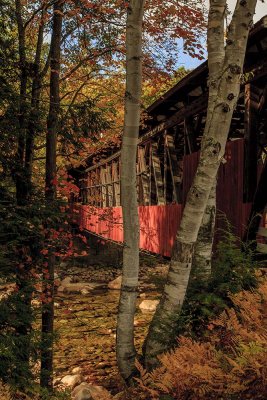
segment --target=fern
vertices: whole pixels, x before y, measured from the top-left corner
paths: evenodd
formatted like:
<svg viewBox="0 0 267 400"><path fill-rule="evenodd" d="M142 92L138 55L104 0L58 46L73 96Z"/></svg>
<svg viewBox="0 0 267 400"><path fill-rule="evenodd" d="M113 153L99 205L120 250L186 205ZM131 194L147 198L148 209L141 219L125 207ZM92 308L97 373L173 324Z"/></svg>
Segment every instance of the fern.
<svg viewBox="0 0 267 400"><path fill-rule="evenodd" d="M249 398L254 400L266 398L267 388L267 321L266 317L267 311L267 281L263 280L257 290L241 292L230 296L233 307L229 307L215 319L209 321L208 335L200 340L196 340L183 336L179 338L178 347L174 350L159 357L162 365L149 374L138 364L141 377L139 381L140 387L155 399L160 399L163 394L167 395L176 400L183 400L220 399L224 400Z"/></svg>

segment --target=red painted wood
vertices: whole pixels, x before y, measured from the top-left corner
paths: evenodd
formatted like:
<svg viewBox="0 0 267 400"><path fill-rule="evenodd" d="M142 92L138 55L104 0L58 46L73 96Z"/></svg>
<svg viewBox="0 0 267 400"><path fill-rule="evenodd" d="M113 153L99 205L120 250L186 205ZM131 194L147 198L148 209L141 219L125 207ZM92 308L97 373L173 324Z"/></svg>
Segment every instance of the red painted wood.
<svg viewBox="0 0 267 400"><path fill-rule="evenodd" d="M142 206L138 207L140 226L140 248L155 253L161 254L165 256L170 256L176 232L180 223L182 212L182 206L175 204L164 206ZM80 225L81 229L85 229L106 238L119 242L123 242L122 213L121 207L105 208L99 208L83 205L80 208Z"/></svg>
<svg viewBox="0 0 267 400"><path fill-rule="evenodd" d="M218 240L220 235L220 229L225 229L225 220L219 216L223 213L233 226L235 234L241 238L243 234L250 213L251 203L243 204L243 155L244 144L243 140L235 140L227 143L225 155L226 163L221 164L218 174L216 231L215 244ZM177 231L181 221L183 204L173 204L172 205L156 206L142 206L138 207L140 226L140 248L166 256L170 256ZM121 207L101 208L84 205L80 207L80 224L82 228L117 242L123 242L122 213ZM199 152L184 156L184 172L183 183L184 203L194 177L199 159Z"/></svg>

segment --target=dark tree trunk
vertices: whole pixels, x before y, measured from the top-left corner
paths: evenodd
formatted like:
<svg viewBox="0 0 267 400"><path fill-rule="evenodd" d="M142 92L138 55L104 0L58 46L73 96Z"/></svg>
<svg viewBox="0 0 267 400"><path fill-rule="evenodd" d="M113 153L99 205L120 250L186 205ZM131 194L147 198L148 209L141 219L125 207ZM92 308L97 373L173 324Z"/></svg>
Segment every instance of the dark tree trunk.
<svg viewBox="0 0 267 400"><path fill-rule="evenodd" d="M41 18L38 34L36 49L34 64L34 75L32 83L31 102L31 108L29 118L28 129L26 137L25 162L25 175L27 187L27 196L31 195L32 166L33 162L34 146L34 139L36 131L36 127L39 121L39 108L41 89L42 79L40 71L41 52L42 52L44 29L44 15L47 9L44 9L42 13L42 20Z"/></svg>
<svg viewBox="0 0 267 400"><path fill-rule="evenodd" d="M16 197L18 205L24 205L27 200L27 192L25 182L24 160L25 158L25 121L26 105L27 83L28 78L27 74L26 61L25 38L25 32L24 25L22 17L22 6L20 0L16 0L15 7L16 5L16 18L18 30L19 48L19 55L20 77L20 89L18 117L19 122L18 141L16 160L14 175L16 187Z"/></svg>
<svg viewBox="0 0 267 400"><path fill-rule="evenodd" d="M46 153L46 199L48 207L51 208L56 197L56 186L54 180L56 176L56 157L57 135L58 123L60 106L59 87L60 59L60 46L62 30L63 1L57 1L53 7L53 26L50 52L51 56L50 69L50 104L47 122ZM43 284L43 296L44 300L42 306L42 339L41 362L41 377L40 381L41 387L52 391L53 387L53 332L54 310L54 272L55 258L52 248L48 257L48 263L47 270L44 271ZM46 229L49 231L49 225ZM47 239L49 241L49 233Z"/></svg>

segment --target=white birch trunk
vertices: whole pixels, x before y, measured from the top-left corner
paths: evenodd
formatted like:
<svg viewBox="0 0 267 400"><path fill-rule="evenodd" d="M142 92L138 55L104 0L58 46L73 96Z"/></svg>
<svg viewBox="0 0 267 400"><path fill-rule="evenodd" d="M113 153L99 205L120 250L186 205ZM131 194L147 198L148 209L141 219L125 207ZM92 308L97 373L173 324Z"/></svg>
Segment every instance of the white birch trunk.
<svg viewBox="0 0 267 400"><path fill-rule="evenodd" d="M126 382L131 380L132 375L135 370L135 359L136 353L134 343L134 318L136 303L138 285L139 263L139 227L138 208L136 186L136 158L140 119L140 107L142 72L142 25L144 4L145 0L130 0L127 15L126 40L126 82L125 105L124 131L123 135L121 155L121 193L123 217L124 244L123 255L123 272L117 324L117 342L116 347L118 367L122 376Z"/></svg>
<svg viewBox="0 0 267 400"><path fill-rule="evenodd" d="M160 303L152 321L145 344L145 352L146 366L151 369L157 362L157 355L168 349L173 343L180 312L182 307L187 289L191 271L194 247L198 234L211 190L216 178L219 166L225 151L225 147L233 113L240 92L240 77L242 72L248 35L256 5L256 0L242 0L237 2L229 29L225 50L222 45L224 32L223 23L226 0L211 0L208 25L208 61L211 72L209 79L209 99L206 124L202 142L199 165L191 188L189 192L180 227L176 239L173 256L163 294Z"/></svg>
<svg viewBox="0 0 267 400"><path fill-rule="evenodd" d="M198 234L197 241L195 245L194 252L192 267L192 279L198 279L199 283L207 281L211 273L212 250L213 244L215 226L216 210L216 186L217 180L215 179L214 183L211 190L207 203L200 228Z"/></svg>

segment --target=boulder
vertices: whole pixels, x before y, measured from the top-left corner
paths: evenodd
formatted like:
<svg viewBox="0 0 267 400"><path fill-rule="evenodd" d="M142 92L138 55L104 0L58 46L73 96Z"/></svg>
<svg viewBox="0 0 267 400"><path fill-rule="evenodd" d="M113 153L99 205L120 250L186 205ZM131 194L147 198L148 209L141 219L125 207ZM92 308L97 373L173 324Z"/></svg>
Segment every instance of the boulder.
<svg viewBox="0 0 267 400"><path fill-rule="evenodd" d="M61 379L61 383L68 387L70 387L72 389L82 381L82 378L80 374L77 374L73 375L67 375Z"/></svg>
<svg viewBox="0 0 267 400"><path fill-rule="evenodd" d="M143 300L139 305L140 310L143 312L154 312L156 310L158 303L159 305L159 300Z"/></svg>
<svg viewBox="0 0 267 400"><path fill-rule="evenodd" d="M102 288L104 286L97 283L80 282L74 283L69 282L64 280L65 281L62 281L60 286L58 287L57 291L63 293L61 292L68 293L80 293L85 295L89 293L94 289Z"/></svg>
<svg viewBox="0 0 267 400"><path fill-rule="evenodd" d="M117 278L112 281L108 283L108 288L114 290L120 290L121 288L122 280L122 276L118 276Z"/></svg>
<svg viewBox="0 0 267 400"><path fill-rule="evenodd" d="M100 386L93 385L83 382L72 391L71 396L73 400L111 400L112 398L109 392L104 388Z"/></svg>
<svg viewBox="0 0 267 400"><path fill-rule="evenodd" d="M91 290L95 287L94 286L86 282L79 282L77 283L71 283L63 285L64 289L63 291L67 293L80 293L85 290L89 292Z"/></svg>

